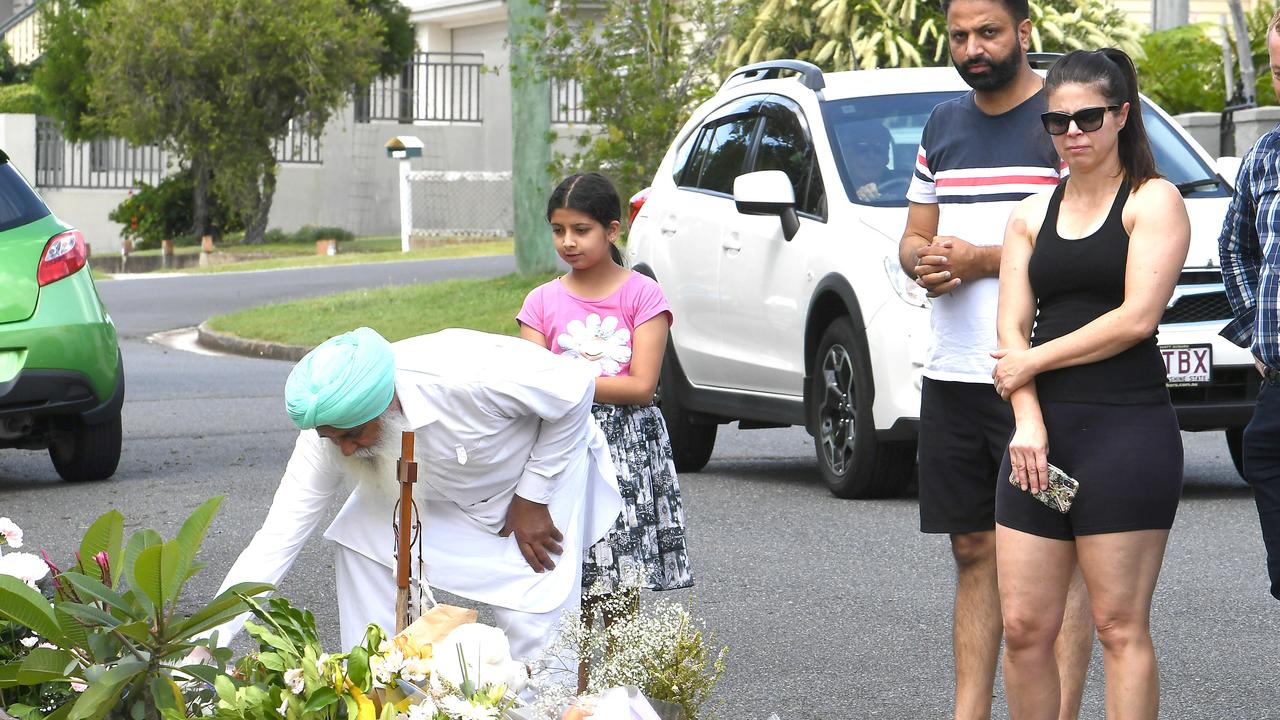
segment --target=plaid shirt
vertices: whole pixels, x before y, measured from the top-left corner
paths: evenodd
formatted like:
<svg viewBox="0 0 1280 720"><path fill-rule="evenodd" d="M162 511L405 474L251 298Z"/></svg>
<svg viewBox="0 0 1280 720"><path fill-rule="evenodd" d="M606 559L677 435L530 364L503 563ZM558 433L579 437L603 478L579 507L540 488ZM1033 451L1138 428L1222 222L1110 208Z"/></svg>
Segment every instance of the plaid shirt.
<svg viewBox="0 0 1280 720"><path fill-rule="evenodd" d="M1226 292L1235 318L1221 331L1221 335L1237 345L1247 348L1269 368L1280 369L1280 126L1262 137L1244 156L1237 178L1235 193L1225 217L1219 241L1219 252Z"/></svg>

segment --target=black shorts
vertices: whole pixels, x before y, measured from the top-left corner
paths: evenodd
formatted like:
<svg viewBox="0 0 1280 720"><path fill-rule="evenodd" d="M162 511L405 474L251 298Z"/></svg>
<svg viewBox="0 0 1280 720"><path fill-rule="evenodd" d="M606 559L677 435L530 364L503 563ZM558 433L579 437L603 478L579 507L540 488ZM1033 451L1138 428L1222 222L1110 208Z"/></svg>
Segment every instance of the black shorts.
<svg viewBox="0 0 1280 720"><path fill-rule="evenodd" d="M1181 493L1183 473L1183 446L1175 412L1169 403L1126 405L1061 402L1041 402L1041 409L1048 435L1049 461L1077 480L1080 486L1071 509L1066 515L1048 507L1007 481L1012 468L1007 451L1002 461L996 505L996 521L1001 525L1041 537L1066 540L1082 535L1171 528Z"/></svg>
<svg viewBox="0 0 1280 720"><path fill-rule="evenodd" d="M1013 429L1013 416L1009 405L1002 400L991 384L943 381L925 378L923 382L920 417L919 462L920 527L922 532L961 534L993 530L997 473L1001 457L1006 451Z"/></svg>

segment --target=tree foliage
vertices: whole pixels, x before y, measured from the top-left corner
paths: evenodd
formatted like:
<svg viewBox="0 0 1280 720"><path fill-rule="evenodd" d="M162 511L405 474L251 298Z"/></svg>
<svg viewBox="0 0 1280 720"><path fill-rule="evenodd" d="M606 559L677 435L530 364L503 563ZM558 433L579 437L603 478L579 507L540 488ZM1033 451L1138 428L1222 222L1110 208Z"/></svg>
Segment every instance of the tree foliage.
<svg viewBox="0 0 1280 720"><path fill-rule="evenodd" d="M1270 62L1267 46L1267 35L1270 22L1280 4L1275 0L1259 0L1252 10L1246 12L1246 30L1248 34L1251 53L1256 75L1254 93L1256 104L1260 106L1277 104L1276 94L1271 85ZM1238 68L1236 74L1237 85L1241 81Z"/></svg>
<svg viewBox="0 0 1280 720"><path fill-rule="evenodd" d="M1204 23L1151 33L1142 39L1144 56L1136 61L1141 90L1171 114L1199 111L1221 111L1224 105L1225 95L1222 62L1222 48L1208 36Z"/></svg>
<svg viewBox="0 0 1280 720"><path fill-rule="evenodd" d="M610 0L589 5L605 7L588 13L575 1L548 1L547 28L534 29L516 41L532 45L535 68L513 68L513 72L545 72L554 80L575 80L582 90L581 107L590 116L592 127L570 129L569 136L574 138L572 151L557 154L553 160L554 170L562 174L580 170L601 170L612 178L624 197L650 184L654 169L664 156L674 131L680 127L696 105L714 92L714 58L735 20L716 0Z"/></svg>
<svg viewBox="0 0 1280 720"><path fill-rule="evenodd" d="M731 0L743 18L721 55L722 65L729 67L785 57L808 60L828 71L946 64L948 60L944 18L940 3L911 0ZM1056 52L1116 45L1132 55L1141 54L1140 30L1121 9L1106 0L1030 0L1033 28L1032 51Z"/></svg>
<svg viewBox="0 0 1280 720"><path fill-rule="evenodd" d="M397 0L348 0L352 9L358 13L372 16L380 25L380 35L379 50L374 64L377 76L388 76L399 72L407 62L411 60L416 47L415 31L409 17L409 8Z"/></svg>
<svg viewBox="0 0 1280 720"><path fill-rule="evenodd" d="M197 218L201 214L200 196L205 187L242 216L247 242L261 242L275 186L276 166L272 142L289 131L319 133L335 109L345 104L350 89L373 78L381 27L373 14L354 12L345 0L110 0L89 13L90 106L96 125L135 144L162 143L187 161L195 174Z"/></svg>
<svg viewBox="0 0 1280 720"><path fill-rule="evenodd" d="M45 2L39 11L42 56L32 80L42 96L45 112L59 121L64 136L73 141L79 141L103 135L102 129L95 126L89 112L89 90L93 78L88 70L89 56L87 40L91 26L90 15L97 8L110 0L62 0L58 2Z"/></svg>

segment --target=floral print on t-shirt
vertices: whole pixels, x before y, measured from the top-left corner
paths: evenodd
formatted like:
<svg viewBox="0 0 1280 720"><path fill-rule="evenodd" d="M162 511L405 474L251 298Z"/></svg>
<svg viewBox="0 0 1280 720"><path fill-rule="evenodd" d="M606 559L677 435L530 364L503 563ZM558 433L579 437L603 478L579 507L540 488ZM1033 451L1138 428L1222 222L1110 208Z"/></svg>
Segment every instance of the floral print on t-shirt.
<svg viewBox="0 0 1280 720"><path fill-rule="evenodd" d="M584 321L573 320L568 323L565 331L557 337L556 341L562 355L584 359L594 364L598 376L616 376L632 356L630 331L624 327L620 327L618 318L610 315L602 319L597 313L590 313Z"/></svg>

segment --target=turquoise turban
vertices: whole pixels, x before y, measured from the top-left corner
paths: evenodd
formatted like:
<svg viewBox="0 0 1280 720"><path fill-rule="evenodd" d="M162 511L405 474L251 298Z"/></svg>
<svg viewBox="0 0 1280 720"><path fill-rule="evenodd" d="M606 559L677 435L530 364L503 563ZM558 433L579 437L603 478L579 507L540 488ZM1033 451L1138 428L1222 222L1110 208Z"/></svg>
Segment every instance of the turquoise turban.
<svg viewBox="0 0 1280 720"><path fill-rule="evenodd" d="M381 415L389 406L394 394L394 354L390 343L371 328L363 327L329 339L306 354L291 371L285 386L286 411L300 430L328 426L344 429L363 424Z"/></svg>

